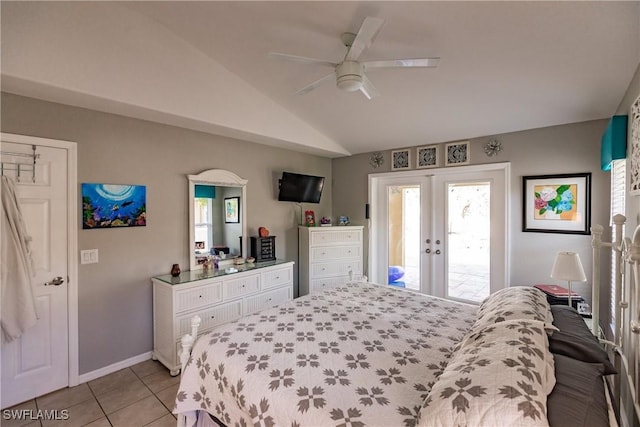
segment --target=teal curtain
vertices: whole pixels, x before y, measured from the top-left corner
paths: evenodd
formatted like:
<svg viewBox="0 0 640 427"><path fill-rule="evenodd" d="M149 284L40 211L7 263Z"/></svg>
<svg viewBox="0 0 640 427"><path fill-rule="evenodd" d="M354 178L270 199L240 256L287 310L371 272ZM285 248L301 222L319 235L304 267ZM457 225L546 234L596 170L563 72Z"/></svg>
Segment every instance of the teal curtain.
<svg viewBox="0 0 640 427"><path fill-rule="evenodd" d="M627 115L618 115L611 118L601 140L601 169L608 172L611 168L611 162L614 160L626 158L627 126Z"/></svg>
<svg viewBox="0 0 640 427"><path fill-rule="evenodd" d="M208 198L215 199L215 186L207 185L195 185L195 198Z"/></svg>

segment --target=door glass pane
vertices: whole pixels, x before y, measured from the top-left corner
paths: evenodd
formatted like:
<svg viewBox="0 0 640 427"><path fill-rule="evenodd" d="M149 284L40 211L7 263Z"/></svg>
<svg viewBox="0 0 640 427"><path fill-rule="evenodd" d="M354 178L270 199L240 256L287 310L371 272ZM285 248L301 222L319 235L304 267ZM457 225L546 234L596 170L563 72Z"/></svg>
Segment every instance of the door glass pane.
<svg viewBox="0 0 640 427"><path fill-rule="evenodd" d="M489 295L490 289L490 182L474 182L472 183L462 183L448 184L447 191L447 225L448 229L447 262L447 296L475 302L479 302Z"/></svg>
<svg viewBox="0 0 640 427"><path fill-rule="evenodd" d="M388 285L420 290L420 185L399 185L388 187L389 234L388 239L389 244L388 251Z"/></svg>

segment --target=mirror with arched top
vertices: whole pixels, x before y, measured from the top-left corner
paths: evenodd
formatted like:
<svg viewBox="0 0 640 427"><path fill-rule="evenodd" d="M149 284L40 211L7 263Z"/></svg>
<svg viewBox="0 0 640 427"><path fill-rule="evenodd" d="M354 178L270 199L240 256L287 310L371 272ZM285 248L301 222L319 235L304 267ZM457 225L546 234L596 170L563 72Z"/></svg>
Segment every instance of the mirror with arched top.
<svg viewBox="0 0 640 427"><path fill-rule="evenodd" d="M195 175L188 175L189 189L189 239L190 266L192 270L201 268L202 263L208 255L215 254L227 257L239 257L246 256L246 238L247 234L246 219L246 188L247 180L240 177L232 172L220 169L210 169Z"/></svg>

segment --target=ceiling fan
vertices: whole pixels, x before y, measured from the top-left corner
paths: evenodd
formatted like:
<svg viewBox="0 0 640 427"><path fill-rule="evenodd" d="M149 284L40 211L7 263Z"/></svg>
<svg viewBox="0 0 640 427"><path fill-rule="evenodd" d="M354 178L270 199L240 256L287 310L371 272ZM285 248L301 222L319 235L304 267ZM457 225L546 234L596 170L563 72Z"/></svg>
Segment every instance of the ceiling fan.
<svg viewBox="0 0 640 427"><path fill-rule="evenodd" d="M273 52L268 53L270 58L306 63L311 63L334 68L333 72L309 84L296 92L296 94L305 94L325 83L335 79L338 88L347 91L360 91L369 99L380 95L365 73L369 69L380 68L425 67L437 67L440 58L402 59L363 61L359 60L371 45L384 23L383 19L372 17L366 17L357 34L347 32L342 34L342 42L348 49L344 59L337 63L325 60Z"/></svg>

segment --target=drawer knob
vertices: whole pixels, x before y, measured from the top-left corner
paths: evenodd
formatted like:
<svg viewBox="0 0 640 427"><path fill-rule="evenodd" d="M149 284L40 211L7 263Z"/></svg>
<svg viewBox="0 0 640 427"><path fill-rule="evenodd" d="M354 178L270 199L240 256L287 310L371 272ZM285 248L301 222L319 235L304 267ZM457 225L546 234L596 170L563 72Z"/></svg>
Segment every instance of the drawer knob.
<svg viewBox="0 0 640 427"><path fill-rule="evenodd" d="M281 278L278 276L276 276L275 279L278 280Z"/></svg>
<svg viewBox="0 0 640 427"><path fill-rule="evenodd" d="M199 298L202 298L202 295L199 295Z"/></svg>
<svg viewBox="0 0 640 427"><path fill-rule="evenodd" d="M211 319L215 319L215 315L214 317L212 314Z"/></svg>

